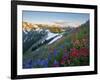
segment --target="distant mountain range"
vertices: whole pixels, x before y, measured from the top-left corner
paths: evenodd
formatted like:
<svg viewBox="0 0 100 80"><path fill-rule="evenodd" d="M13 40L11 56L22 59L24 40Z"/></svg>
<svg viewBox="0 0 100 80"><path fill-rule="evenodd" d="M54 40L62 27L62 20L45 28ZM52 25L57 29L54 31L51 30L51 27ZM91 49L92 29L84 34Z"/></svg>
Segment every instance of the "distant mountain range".
<svg viewBox="0 0 100 80"><path fill-rule="evenodd" d="M28 31L33 30L44 29L48 29L52 32L58 32L56 33L66 31L64 30L68 27L72 27L73 29L73 26L68 26L66 22L66 25L64 22L63 24L58 22L54 22L53 24L36 24L27 22L23 22L22 24L23 26L23 30L27 30Z"/></svg>

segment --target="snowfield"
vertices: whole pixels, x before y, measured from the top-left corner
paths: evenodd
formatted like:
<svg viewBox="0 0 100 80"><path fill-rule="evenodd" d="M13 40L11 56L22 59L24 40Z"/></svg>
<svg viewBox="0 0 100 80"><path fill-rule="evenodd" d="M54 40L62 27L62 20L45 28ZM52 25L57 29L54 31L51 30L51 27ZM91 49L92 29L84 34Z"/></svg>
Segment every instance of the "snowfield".
<svg viewBox="0 0 100 80"><path fill-rule="evenodd" d="M48 40L54 37L56 37L47 44L51 44L62 37L62 35L57 33L53 33L48 30L45 30L48 32L48 36L47 36L46 40Z"/></svg>
<svg viewBox="0 0 100 80"><path fill-rule="evenodd" d="M58 35L58 36L48 43L49 44L51 44L62 37L62 35Z"/></svg>

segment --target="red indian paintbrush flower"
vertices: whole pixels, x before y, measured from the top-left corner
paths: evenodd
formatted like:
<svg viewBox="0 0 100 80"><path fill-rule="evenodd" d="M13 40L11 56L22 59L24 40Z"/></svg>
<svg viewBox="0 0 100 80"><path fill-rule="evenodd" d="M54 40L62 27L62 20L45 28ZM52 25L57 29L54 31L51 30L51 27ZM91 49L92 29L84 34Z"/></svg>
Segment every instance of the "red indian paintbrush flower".
<svg viewBox="0 0 100 80"><path fill-rule="evenodd" d="M77 57L78 59L79 55L79 50L78 50L75 48L74 48L70 50L72 50L72 52L70 54L71 57Z"/></svg>
<svg viewBox="0 0 100 80"><path fill-rule="evenodd" d="M89 49L87 48L81 48L79 51L79 53L80 55L85 57L89 55Z"/></svg>

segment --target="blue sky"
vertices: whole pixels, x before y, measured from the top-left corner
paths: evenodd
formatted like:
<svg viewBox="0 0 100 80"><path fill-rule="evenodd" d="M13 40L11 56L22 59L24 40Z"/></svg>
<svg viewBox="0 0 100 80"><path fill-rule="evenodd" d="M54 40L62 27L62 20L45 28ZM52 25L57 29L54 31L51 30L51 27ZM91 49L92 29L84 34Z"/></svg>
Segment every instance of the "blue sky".
<svg viewBox="0 0 100 80"><path fill-rule="evenodd" d="M83 13L74 13L60 12L46 12L40 11L42 12L38 11L23 11L23 21L25 21L33 23L46 23L61 22L65 22L70 24L74 26L76 24L81 24L87 21L88 19L89 21L89 14Z"/></svg>

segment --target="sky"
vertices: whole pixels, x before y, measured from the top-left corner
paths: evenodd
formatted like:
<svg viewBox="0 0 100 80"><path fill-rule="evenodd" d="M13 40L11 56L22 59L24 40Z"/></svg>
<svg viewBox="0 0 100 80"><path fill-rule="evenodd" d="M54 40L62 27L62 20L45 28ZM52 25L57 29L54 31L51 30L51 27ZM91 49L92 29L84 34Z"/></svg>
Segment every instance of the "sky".
<svg viewBox="0 0 100 80"><path fill-rule="evenodd" d="M47 23L61 22L65 24L65 23L71 26L74 26L72 27L85 23L88 19L89 21L89 14L85 13L75 13L61 12L51 12L37 11L23 11L22 15L23 13L23 21L33 23L45 23L49 24Z"/></svg>

